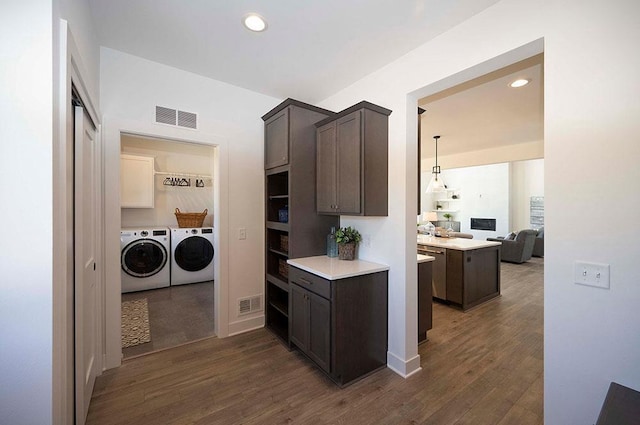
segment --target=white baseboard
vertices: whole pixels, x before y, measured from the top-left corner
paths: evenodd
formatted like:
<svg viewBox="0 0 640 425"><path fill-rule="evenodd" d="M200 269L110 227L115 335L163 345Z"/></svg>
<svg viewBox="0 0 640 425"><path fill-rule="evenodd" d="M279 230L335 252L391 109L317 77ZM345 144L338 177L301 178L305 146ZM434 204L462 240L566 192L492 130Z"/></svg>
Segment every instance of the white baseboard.
<svg viewBox="0 0 640 425"><path fill-rule="evenodd" d="M396 373L406 379L407 378L421 371L420 361L420 357L421 356L417 355L410 359L405 361L405 360L388 351L387 354L387 366Z"/></svg>
<svg viewBox="0 0 640 425"><path fill-rule="evenodd" d="M236 335L264 327L265 323L265 315L255 317L251 318L233 322L229 323L228 328L228 336Z"/></svg>

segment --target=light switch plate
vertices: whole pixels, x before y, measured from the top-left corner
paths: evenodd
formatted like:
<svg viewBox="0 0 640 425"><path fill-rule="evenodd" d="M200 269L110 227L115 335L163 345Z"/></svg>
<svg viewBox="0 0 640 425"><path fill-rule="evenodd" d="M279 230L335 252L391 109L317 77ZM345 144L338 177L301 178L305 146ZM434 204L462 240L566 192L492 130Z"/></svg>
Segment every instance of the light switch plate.
<svg viewBox="0 0 640 425"><path fill-rule="evenodd" d="M247 236L246 232L246 228L239 228L238 231L238 239L241 240L246 240Z"/></svg>
<svg viewBox="0 0 640 425"><path fill-rule="evenodd" d="M606 289L610 288L610 264L588 262L580 261L576 261L574 264L574 283L584 285L598 287Z"/></svg>

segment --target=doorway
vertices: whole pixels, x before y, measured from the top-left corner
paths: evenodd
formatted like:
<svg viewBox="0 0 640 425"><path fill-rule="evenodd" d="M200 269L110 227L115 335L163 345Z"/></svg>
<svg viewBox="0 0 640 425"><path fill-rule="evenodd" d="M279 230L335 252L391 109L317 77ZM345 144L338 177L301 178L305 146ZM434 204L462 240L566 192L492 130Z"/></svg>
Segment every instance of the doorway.
<svg viewBox="0 0 640 425"><path fill-rule="evenodd" d="M214 277L215 240L218 232L214 225L213 215L215 194L213 184L215 147L211 146L153 137L147 137L122 133L121 138L121 203L120 208L121 230L121 288L122 352L125 359L173 347L205 338L215 336L214 303L215 282Z"/></svg>
<svg viewBox="0 0 640 425"><path fill-rule="evenodd" d="M418 223L435 220L435 226L448 226L482 241L488 237L505 236L511 231L541 228L544 223L533 212L533 197L538 202L544 197L543 55L539 54L468 81L420 98L417 105L426 111L420 116L422 158L417 161L420 180ZM544 257L530 257L521 264L502 262L500 275L501 297L464 312L442 302L433 303L433 328L427 332L428 341L419 347L423 369L428 373L438 373L441 368L464 372L481 382L494 382L486 388L494 394L511 384L511 379L519 383L508 395L496 395L500 401L508 399L514 410L526 409L532 418L531 423L542 423L543 375L543 331ZM435 147L434 136L438 136L438 176L445 190L425 192L433 172ZM529 85L518 88L509 87L509 83L519 78L529 79ZM474 220L491 221L495 227L474 226ZM470 409L467 417L474 417L476 410Z"/></svg>

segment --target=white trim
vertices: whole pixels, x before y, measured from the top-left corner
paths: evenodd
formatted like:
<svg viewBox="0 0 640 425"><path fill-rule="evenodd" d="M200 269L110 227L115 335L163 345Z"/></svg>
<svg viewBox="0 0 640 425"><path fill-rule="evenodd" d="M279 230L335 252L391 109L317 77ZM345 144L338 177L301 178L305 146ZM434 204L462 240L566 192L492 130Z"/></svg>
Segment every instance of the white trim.
<svg viewBox="0 0 640 425"><path fill-rule="evenodd" d="M54 88L54 99L53 172L53 286L53 315L52 402L53 424L72 424L74 416L74 382L73 343L74 339L72 290L73 284L73 257L69 237L73 235L73 223L69 218L71 213L73 194L72 170L73 134L70 88L74 85L85 104L87 112L96 125L96 138L100 143L100 122L94 99L85 82L86 71L72 33L66 20L60 18L58 38L58 55L54 60L54 74L58 81ZM103 262L102 253L102 226L99 220L96 260L100 266ZM103 275L98 272L96 284L103 288ZM102 309L96 312L100 324L102 317ZM101 333L98 337L100 354L102 352ZM98 364L98 370L102 370L102 364ZM97 195L97 201L101 196L100 191ZM99 363L103 356L98 356Z"/></svg>
<svg viewBox="0 0 640 425"><path fill-rule="evenodd" d="M387 355L387 367L389 368L399 375L406 379L407 378L421 371L420 360L420 355L417 355L405 361L388 350Z"/></svg>
<svg viewBox="0 0 640 425"><path fill-rule="evenodd" d="M265 318L264 314L257 317L250 318L229 323L228 330L228 336L232 336L264 327L265 323Z"/></svg>
<svg viewBox="0 0 640 425"><path fill-rule="evenodd" d="M185 142L214 146L212 174L214 190L213 226L215 230L214 249L217 254L214 258L214 290L215 332L218 337L223 338L229 336L228 292L229 272L229 192L228 187L229 159L228 144L226 140L216 135L197 132L179 127L160 126L155 123L127 120L116 117L105 116L103 125L104 146L103 165L105 187L104 194L105 237L104 241L105 267L105 281L110 283L106 286L105 301L105 369L119 367L122 357L120 324L121 292L120 263L120 242L119 237L121 226L120 203L119 189L120 185L120 150L121 138L123 134Z"/></svg>

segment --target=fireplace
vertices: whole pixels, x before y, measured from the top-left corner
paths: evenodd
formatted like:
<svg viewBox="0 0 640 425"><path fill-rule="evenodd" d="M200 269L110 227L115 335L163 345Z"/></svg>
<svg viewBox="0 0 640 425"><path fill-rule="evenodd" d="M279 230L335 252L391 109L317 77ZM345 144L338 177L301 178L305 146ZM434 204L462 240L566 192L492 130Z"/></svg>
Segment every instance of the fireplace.
<svg viewBox="0 0 640 425"><path fill-rule="evenodd" d="M490 218L471 218L470 228L473 230L477 230L496 231L496 219Z"/></svg>

